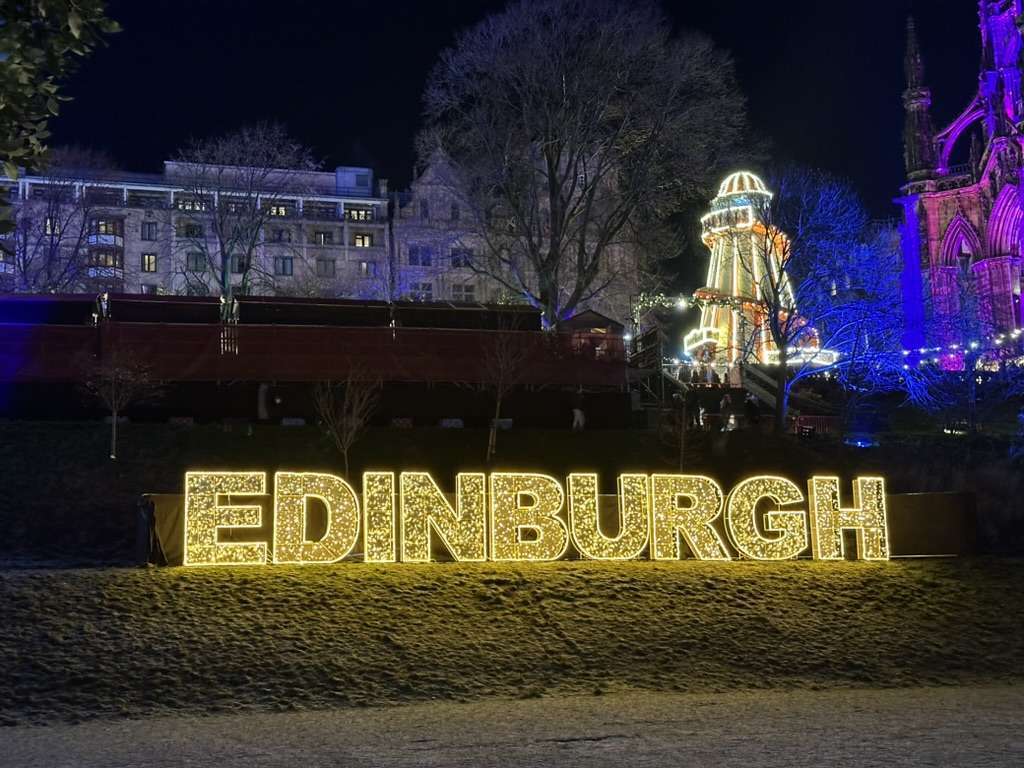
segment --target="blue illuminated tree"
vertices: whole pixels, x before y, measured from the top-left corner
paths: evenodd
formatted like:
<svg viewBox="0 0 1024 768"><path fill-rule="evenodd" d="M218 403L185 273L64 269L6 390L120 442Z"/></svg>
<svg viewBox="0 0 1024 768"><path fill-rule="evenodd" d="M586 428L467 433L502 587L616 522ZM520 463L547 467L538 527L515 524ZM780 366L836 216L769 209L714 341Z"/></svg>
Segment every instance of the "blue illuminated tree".
<svg viewBox="0 0 1024 768"><path fill-rule="evenodd" d="M933 308L929 330L930 338L940 340L937 346L910 350L908 355L917 369L928 376L930 397L927 403L930 409L944 416L948 428L973 434L979 431L982 425L1013 406L1024 394L1024 342L1019 331L1003 332L993 318L992 309L971 268L969 258L964 258L952 276L950 297L940 306Z"/></svg>
<svg viewBox="0 0 1024 768"><path fill-rule="evenodd" d="M785 431L790 398L798 384L809 377L826 375L839 383L851 408L880 393L899 391L914 399L927 397L928 390L917 381L922 372L906 367L900 341L903 329L898 238L891 226L872 224L857 194L849 184L822 171L794 167L775 174L768 186L775 194L757 199L752 207L757 237L748 265L759 285L757 314L765 321L749 335L750 351L768 342L773 347L776 388L775 431Z"/></svg>

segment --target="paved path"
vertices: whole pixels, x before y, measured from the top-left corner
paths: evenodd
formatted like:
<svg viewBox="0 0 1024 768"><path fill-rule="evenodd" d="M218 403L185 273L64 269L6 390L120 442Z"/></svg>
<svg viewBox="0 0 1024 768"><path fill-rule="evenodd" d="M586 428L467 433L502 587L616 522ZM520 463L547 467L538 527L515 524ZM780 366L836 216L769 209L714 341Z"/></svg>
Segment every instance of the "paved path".
<svg viewBox="0 0 1024 768"><path fill-rule="evenodd" d="M730 693L721 695L633 694L471 703L428 703L389 708L291 713L161 718L139 721L97 721L74 726L0 728L0 765L13 768L214 766L220 768L283 766L631 766L845 766L1019 766L1024 764L1024 687Z"/></svg>

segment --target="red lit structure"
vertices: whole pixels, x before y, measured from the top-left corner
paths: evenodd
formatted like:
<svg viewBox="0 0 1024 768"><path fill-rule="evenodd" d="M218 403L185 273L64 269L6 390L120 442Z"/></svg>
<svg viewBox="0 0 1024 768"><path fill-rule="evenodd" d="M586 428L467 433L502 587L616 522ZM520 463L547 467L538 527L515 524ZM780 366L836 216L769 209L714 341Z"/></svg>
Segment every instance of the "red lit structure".
<svg viewBox="0 0 1024 768"><path fill-rule="evenodd" d="M0 383L75 382L89 366L109 359L130 360L146 366L154 377L165 382L306 382L343 379L353 367L389 382L476 384L488 380L484 362L488 346L506 343L522 349L523 385L620 389L625 386L625 359L622 335L603 334L600 346L579 343L578 332L550 333L540 331L540 314L531 308L469 305L302 300L257 297L240 299L232 322L222 323L219 299L114 295L97 299L80 296L9 296L0 298Z"/></svg>

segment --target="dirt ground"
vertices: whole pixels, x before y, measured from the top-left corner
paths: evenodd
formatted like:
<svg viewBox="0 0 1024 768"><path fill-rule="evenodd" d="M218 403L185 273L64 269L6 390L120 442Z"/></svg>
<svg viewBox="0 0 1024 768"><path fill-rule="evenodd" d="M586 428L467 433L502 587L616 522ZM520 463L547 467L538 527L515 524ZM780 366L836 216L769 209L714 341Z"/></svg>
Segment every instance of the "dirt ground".
<svg viewBox="0 0 1024 768"><path fill-rule="evenodd" d="M777 563L641 562L609 563L372 565L188 569L0 569L0 726L70 723L91 719L359 708L437 700L468 701L639 691L694 693L756 689L879 688L1024 682L1024 560L993 559L855 563Z"/></svg>
<svg viewBox="0 0 1024 768"><path fill-rule="evenodd" d="M1019 766L1024 760L1022 721L1024 686L890 689L886 690L769 691L710 694L643 693L467 703L437 702L382 708L291 713L162 718L133 721L95 721L73 726L4 728L2 764L11 768L44 768L118 766L153 768L187 765L216 765L220 768L263 768L300 765L435 766L639 766L700 765L743 768L821 766Z"/></svg>

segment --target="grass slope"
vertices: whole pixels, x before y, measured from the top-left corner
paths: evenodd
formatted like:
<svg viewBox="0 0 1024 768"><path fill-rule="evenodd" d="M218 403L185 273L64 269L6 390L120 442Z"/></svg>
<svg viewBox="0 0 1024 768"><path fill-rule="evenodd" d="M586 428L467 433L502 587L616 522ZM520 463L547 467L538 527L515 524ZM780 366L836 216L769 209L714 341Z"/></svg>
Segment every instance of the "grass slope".
<svg viewBox="0 0 1024 768"><path fill-rule="evenodd" d="M40 723L100 717L374 705L439 698L459 700L633 690L699 691L770 687L889 686L971 683L1021 679L1024 660L1024 562L1007 560L864 563L560 563L537 565L347 565L301 568L0 570L0 724Z"/></svg>

